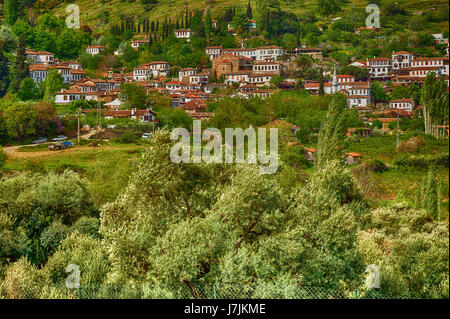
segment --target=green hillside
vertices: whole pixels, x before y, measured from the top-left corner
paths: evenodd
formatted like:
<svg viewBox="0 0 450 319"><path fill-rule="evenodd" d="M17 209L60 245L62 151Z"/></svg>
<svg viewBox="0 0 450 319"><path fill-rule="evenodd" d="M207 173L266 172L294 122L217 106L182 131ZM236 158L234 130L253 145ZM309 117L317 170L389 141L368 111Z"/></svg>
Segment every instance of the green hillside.
<svg viewBox="0 0 450 319"><path fill-rule="evenodd" d="M66 15L65 9L68 4L73 3L80 7L81 19L81 25L85 24L91 27L98 28L119 20L124 17L159 19L170 18L181 18L187 6L190 11L210 9L213 15L222 15L225 8L232 6L245 10L249 0L159 0L152 4L143 4L144 1L149 3L154 1L126 0L95 0L79 0L67 2L57 0L49 1L40 0L42 8L49 8L55 15L63 17ZM318 23L328 23L334 18L344 15L348 16L364 13L364 9L368 3L377 3L380 8L382 21L390 22L392 16L396 16L396 11L401 15L405 15L410 18L418 18L412 14L422 11L425 18L420 23L426 23L430 31L443 32L448 29L448 1L442 0L422 0L418 1L406 0L377 0L373 1L361 0L341 0L337 2L342 10L326 17L322 17ZM316 0L280 0L280 8L284 11L299 15L309 11L316 12ZM442 19L435 19L428 17L438 14L446 14L447 21L437 21ZM251 4L255 13L256 1L252 0ZM403 24L410 21L399 19L398 23Z"/></svg>

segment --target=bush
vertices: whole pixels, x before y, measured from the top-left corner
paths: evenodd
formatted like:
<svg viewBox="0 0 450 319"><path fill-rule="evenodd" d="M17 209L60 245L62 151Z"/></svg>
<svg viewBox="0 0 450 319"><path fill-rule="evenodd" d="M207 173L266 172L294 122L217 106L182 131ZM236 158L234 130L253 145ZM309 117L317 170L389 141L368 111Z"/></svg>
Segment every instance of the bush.
<svg viewBox="0 0 450 319"><path fill-rule="evenodd" d="M0 168L2 168L6 162L7 158L7 156L5 152L3 150L2 146L0 146Z"/></svg>
<svg viewBox="0 0 450 319"><path fill-rule="evenodd" d="M381 161L376 159L372 159L362 163L361 167L362 166L365 167L366 170L375 173L381 173L387 170L389 168Z"/></svg>
<svg viewBox="0 0 450 319"><path fill-rule="evenodd" d="M118 143L127 144L137 143L139 142L139 138L135 133L131 131L126 131L121 137L116 139L115 141Z"/></svg>
<svg viewBox="0 0 450 319"><path fill-rule="evenodd" d="M439 166L440 165L444 165L445 167L449 167L449 152L432 155L424 156L426 155L419 156L415 156L405 157L395 161L393 165L407 167L427 168L433 165Z"/></svg>
<svg viewBox="0 0 450 319"><path fill-rule="evenodd" d="M82 167L78 165L74 164L65 163L56 167L54 170L56 173L60 174L64 173L65 170L70 170L79 174L83 174L85 173L85 169Z"/></svg>
<svg viewBox="0 0 450 319"><path fill-rule="evenodd" d="M399 147L398 145L397 151L403 153L411 153L416 152L421 148L425 146L425 139L421 136L416 136L404 141L400 142Z"/></svg>
<svg viewBox="0 0 450 319"><path fill-rule="evenodd" d="M41 161L35 160L31 159L33 160L27 160L24 166L25 170L28 171L35 173L45 173L46 171L46 169L42 163Z"/></svg>
<svg viewBox="0 0 450 319"><path fill-rule="evenodd" d="M100 223L98 219L94 217L84 216L80 218L70 227L71 232L78 231L80 234L89 236L93 238L99 238L101 237L98 231L99 231Z"/></svg>

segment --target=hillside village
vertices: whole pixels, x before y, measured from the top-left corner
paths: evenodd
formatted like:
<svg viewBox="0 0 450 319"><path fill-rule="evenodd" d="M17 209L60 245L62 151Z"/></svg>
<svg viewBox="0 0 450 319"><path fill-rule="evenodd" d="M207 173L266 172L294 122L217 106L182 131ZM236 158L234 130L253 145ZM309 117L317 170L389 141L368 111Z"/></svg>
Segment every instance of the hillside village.
<svg viewBox="0 0 450 319"><path fill-rule="evenodd" d="M209 119L213 114L206 111L207 101L216 90L231 86L237 89L231 96L246 99L256 97L264 99L278 90L290 90L303 88L314 95L319 94L322 86L324 94L342 93L346 96L348 108L363 112L373 112L374 97L370 85L376 80L381 81L386 92L393 87L409 85L414 82L422 85L428 73L434 72L438 78L443 77L449 88L449 72L448 39L441 39L443 34L433 34L436 40L446 45L446 57L422 57L406 51L393 52L391 59L375 57L364 61L354 61L348 65L368 70L369 77L366 81L357 80L354 75L336 73L336 63L329 79L322 82L318 79L306 79L298 86L298 78L286 77L286 67L300 55L310 56L319 65L323 59L320 48L309 48L305 46L289 51L279 46L267 46L252 48L235 48L225 49L220 46L205 46L205 53L213 63L211 68L196 69L192 67L180 68L177 75L170 71L174 66L164 61L150 61L134 68L133 72L122 74L109 70L100 74L102 78L89 78L78 61L60 61L50 52L27 49L26 53L29 64L29 75L36 84L44 81L51 69L57 70L69 88L56 93L54 100L56 104L63 105L78 100L103 102L110 110L107 115L114 117L114 111L118 110L126 99L120 93L120 86L125 83L135 83L142 86L149 92L155 91L171 98L172 107L184 109L194 119ZM385 122L395 119L397 113L407 117L420 107L410 98L392 100L382 106L378 114L393 114L393 118L384 117L380 119ZM183 29L173 31L176 38L189 42L192 31ZM101 54L107 48L103 46L89 46L84 49L91 55ZM150 40L130 40L131 47L135 50L141 50ZM280 82L275 85L271 85L273 77L281 77ZM255 20L249 20L249 28L256 28ZM220 83L212 79L224 79ZM229 32L234 32L229 23ZM355 33L363 31L359 27Z"/></svg>
<svg viewBox="0 0 450 319"><path fill-rule="evenodd" d="M215 299L280 298L293 299L449 299L449 3L443 0L189 0L0 0L0 299L171 299ZM67 287L67 265L80 266L79 287ZM375 270L380 269L380 287L368 283L368 269ZM258 143L258 161L251 161L250 147ZM379 21L367 19L379 8ZM262 173L274 161L275 172ZM227 140L227 132L233 133L231 146ZM196 151L200 149L203 157L198 163Z"/></svg>

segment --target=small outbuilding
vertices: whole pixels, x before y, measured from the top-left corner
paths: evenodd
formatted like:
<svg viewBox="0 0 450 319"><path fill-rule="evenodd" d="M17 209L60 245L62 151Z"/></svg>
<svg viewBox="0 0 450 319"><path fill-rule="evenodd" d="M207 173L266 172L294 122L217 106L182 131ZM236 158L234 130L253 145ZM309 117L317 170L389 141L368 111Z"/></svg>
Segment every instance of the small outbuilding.
<svg viewBox="0 0 450 319"><path fill-rule="evenodd" d="M358 136L362 138L370 137L372 134L372 130L371 128L367 128L361 127L363 128L348 128L346 134L347 137L354 136Z"/></svg>
<svg viewBox="0 0 450 319"><path fill-rule="evenodd" d="M307 161L313 162L314 160L314 154L316 153L316 149L312 148L306 148L305 156Z"/></svg>
<svg viewBox="0 0 450 319"><path fill-rule="evenodd" d="M359 164L360 159L362 158L362 154L351 152L345 154L346 156L346 163L349 165L355 164Z"/></svg>

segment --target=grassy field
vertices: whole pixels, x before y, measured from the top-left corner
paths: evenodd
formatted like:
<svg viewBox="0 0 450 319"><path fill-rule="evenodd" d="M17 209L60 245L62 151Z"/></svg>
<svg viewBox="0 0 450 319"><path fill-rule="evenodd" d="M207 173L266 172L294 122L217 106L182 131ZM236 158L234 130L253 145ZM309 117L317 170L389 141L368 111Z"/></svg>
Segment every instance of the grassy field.
<svg viewBox="0 0 450 319"><path fill-rule="evenodd" d="M79 173L90 181L90 186L96 202L99 205L111 200L127 185L129 177L136 167L145 145L108 143L95 149L86 145L76 146L72 149L57 151L40 150L14 153L14 156L9 156L3 170L8 175L26 171L41 172L55 171L60 172L66 169L71 169ZM412 153L400 153L396 151L396 139L394 135L385 135L349 140L345 152L357 152L363 155L363 162L376 159L381 161L389 168L383 172L358 175L355 173L364 192L374 207L385 205L394 200L413 200L415 195L419 191L422 180L428 173L428 167L399 167L395 165L395 161L406 156L419 155L431 155L449 151L449 139L438 140L431 138L425 138L425 145ZM435 169L439 180L448 190L449 178L449 168L439 164ZM308 169L300 169L299 173L308 175L313 172L313 168ZM357 169L359 165L352 166L352 170ZM402 136L403 141L409 136Z"/></svg>
<svg viewBox="0 0 450 319"><path fill-rule="evenodd" d="M5 175L11 175L26 171L37 172L61 172L66 169L70 169L78 173L89 180L89 187L94 198L95 203L99 206L114 199L123 188L127 185L129 177L137 165L142 150L144 146L140 145L129 145L111 144L94 148L87 146L77 146L71 149L56 151L39 150L34 152L16 152L21 155L28 155L25 157L15 156L9 156L3 170Z"/></svg>
<svg viewBox="0 0 450 319"><path fill-rule="evenodd" d="M449 149L449 139L438 140L430 137L425 137L425 144L417 150L413 152L396 152L396 139L395 135L388 135L375 136L368 138L349 139L343 152L354 152L362 154L362 158L361 163L367 162L371 160L379 160L388 167L385 171L376 173L368 172L363 172L363 174L356 174L357 168L361 165L352 165L351 168L354 172L365 195L367 196L374 207L385 205L394 200L413 200L415 195L419 190L423 179L428 173L428 167L423 167L397 166L395 162L405 157L416 156L430 156L441 153L448 153ZM436 168L436 173L439 180L446 188L448 193L449 177L449 168L439 164ZM410 134L399 137L401 142L411 138ZM308 147L318 147L315 145L308 145Z"/></svg>

